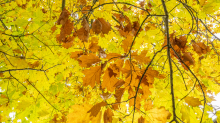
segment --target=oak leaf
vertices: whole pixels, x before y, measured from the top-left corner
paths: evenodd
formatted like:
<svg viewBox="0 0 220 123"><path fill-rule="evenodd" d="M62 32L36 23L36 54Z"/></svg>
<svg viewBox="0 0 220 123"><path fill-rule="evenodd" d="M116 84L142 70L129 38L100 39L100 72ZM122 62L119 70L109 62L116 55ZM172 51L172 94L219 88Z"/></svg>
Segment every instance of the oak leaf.
<svg viewBox="0 0 220 123"><path fill-rule="evenodd" d="M94 67L89 68L91 69L86 69L82 72L86 75L85 76L83 79L83 85L86 86L90 85L92 88L95 86L95 83L99 83L100 82L101 70L101 66L98 66Z"/></svg>

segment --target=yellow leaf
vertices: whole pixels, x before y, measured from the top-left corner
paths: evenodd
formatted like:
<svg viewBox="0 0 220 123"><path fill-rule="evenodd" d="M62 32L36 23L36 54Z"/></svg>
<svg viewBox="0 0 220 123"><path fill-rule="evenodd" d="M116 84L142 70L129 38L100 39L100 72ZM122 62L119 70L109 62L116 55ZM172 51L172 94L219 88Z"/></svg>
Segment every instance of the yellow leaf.
<svg viewBox="0 0 220 123"><path fill-rule="evenodd" d="M90 114L86 112L90 111L88 110L92 108L92 105L88 104L84 104L82 105L73 105L72 108L73 112L69 113L67 116L67 123L89 123L91 120L91 123L100 123L101 121L101 114L102 114L100 111L96 117L91 117L89 116Z"/></svg>
<svg viewBox="0 0 220 123"><path fill-rule="evenodd" d="M184 104L181 108L180 112L182 113L182 120L184 121L188 121L185 123L190 123L190 114L189 116L190 112L189 107L188 107L185 105Z"/></svg>
<svg viewBox="0 0 220 123"><path fill-rule="evenodd" d="M165 107L161 107L159 108L154 108L148 111L149 121L149 123L166 123L169 118L171 117L171 113L164 108Z"/></svg>
<svg viewBox="0 0 220 123"><path fill-rule="evenodd" d="M31 102L24 100L20 102L19 101L18 105L16 109L20 110L24 110L28 107L30 106Z"/></svg>

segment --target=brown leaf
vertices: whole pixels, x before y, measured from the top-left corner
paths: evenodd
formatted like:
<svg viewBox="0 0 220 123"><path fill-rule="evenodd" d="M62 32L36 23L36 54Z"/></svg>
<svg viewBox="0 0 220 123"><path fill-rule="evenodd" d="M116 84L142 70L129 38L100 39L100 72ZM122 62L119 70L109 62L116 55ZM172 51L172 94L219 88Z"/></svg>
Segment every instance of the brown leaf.
<svg viewBox="0 0 220 123"><path fill-rule="evenodd" d="M144 8L145 2L145 0L144 0L140 2L139 1L139 5L142 7L140 8Z"/></svg>
<svg viewBox="0 0 220 123"><path fill-rule="evenodd" d="M116 100L116 102L121 102L121 98L124 93L125 89L126 88L119 88L115 90L115 92L114 96ZM113 104L113 109L116 110L118 109L120 104L115 104L114 106Z"/></svg>
<svg viewBox="0 0 220 123"><path fill-rule="evenodd" d="M148 82L147 86L146 84L142 84L141 82L141 86L143 89L143 93L141 97L142 99L146 99L150 97L148 96L152 94L150 90L150 88L152 88Z"/></svg>
<svg viewBox="0 0 220 123"><path fill-rule="evenodd" d="M112 69L108 68L105 72L103 77L102 88L107 88L107 90L113 92L115 89L114 85L118 82L118 79L115 77L116 75L113 71Z"/></svg>
<svg viewBox="0 0 220 123"><path fill-rule="evenodd" d="M83 6L87 4L87 0L78 0L78 4L79 3Z"/></svg>
<svg viewBox="0 0 220 123"><path fill-rule="evenodd" d="M74 27L73 25L74 25L70 19L69 18L70 14L68 10L64 9L61 14L57 22L58 25L62 24L60 25L62 25L60 33L61 34L57 36L57 40L60 42L58 43L65 42L65 43L71 41L73 40L67 40L70 38L66 38L67 36L71 34ZM56 28L56 26L52 27L52 32L54 32ZM72 36L71 38L73 38Z"/></svg>
<svg viewBox="0 0 220 123"><path fill-rule="evenodd" d="M82 24L83 27L76 31L76 33L79 39L83 41L83 42L87 42L89 37L89 25L86 19L83 19Z"/></svg>
<svg viewBox="0 0 220 123"><path fill-rule="evenodd" d="M51 29L52 33L54 33L57 28L55 24Z"/></svg>
<svg viewBox="0 0 220 123"><path fill-rule="evenodd" d="M178 45L179 48L185 48L187 41L187 37L185 36L181 36L178 38L175 37L175 40L174 40L172 45L175 46L173 45Z"/></svg>
<svg viewBox="0 0 220 123"><path fill-rule="evenodd" d="M126 37L127 38L122 41L123 44L122 47L126 53L129 52L131 45L133 41L133 36L129 35Z"/></svg>
<svg viewBox="0 0 220 123"><path fill-rule="evenodd" d="M79 39L84 42L87 42L89 37L89 32L87 31L82 27L81 29L80 27L79 31L78 29L76 33Z"/></svg>
<svg viewBox="0 0 220 123"><path fill-rule="evenodd" d="M13 49L13 52L18 53L23 53L18 49Z"/></svg>
<svg viewBox="0 0 220 123"><path fill-rule="evenodd" d="M193 107L195 107L201 105L202 105L198 98L191 97L188 97L184 98L185 102L189 105Z"/></svg>
<svg viewBox="0 0 220 123"><path fill-rule="evenodd" d="M80 65L83 67L90 67L91 65L101 61L99 57L92 53L86 55L82 55L82 56L78 58L82 63Z"/></svg>
<svg viewBox="0 0 220 123"><path fill-rule="evenodd" d="M134 100L135 98L134 97L136 93L136 91L134 91L130 86L128 90L129 95L128 99L130 99L129 102L129 106L131 106L129 107L134 106ZM140 104L141 100L141 99L137 94L136 99L135 107L139 109L140 109L141 103ZM132 98L133 99L131 99L131 98Z"/></svg>
<svg viewBox="0 0 220 123"><path fill-rule="evenodd" d="M145 123L145 119L141 116L142 117L138 118L138 123Z"/></svg>
<svg viewBox="0 0 220 123"><path fill-rule="evenodd" d="M154 71L152 67L149 67L146 73L146 76L148 77L146 77L148 81L148 83L154 83L154 77L159 77L159 72L155 70Z"/></svg>
<svg viewBox="0 0 220 123"><path fill-rule="evenodd" d="M111 117L114 116L114 115L111 109L108 108L104 113L104 117L103 120L104 118L104 123L108 123L111 122L112 123L113 118Z"/></svg>
<svg viewBox="0 0 220 123"><path fill-rule="evenodd" d="M62 44L62 47L66 48L67 49L68 49L73 46L73 42L71 41L72 42L67 42Z"/></svg>
<svg viewBox="0 0 220 123"><path fill-rule="evenodd" d="M87 113L91 113L90 116L91 118L91 116L96 117L99 112L100 112L101 108L101 107L106 106L106 102L100 102L102 103L98 103L91 108Z"/></svg>
<svg viewBox="0 0 220 123"><path fill-rule="evenodd" d="M114 87L119 88L123 85L125 84L124 80L119 80L114 86Z"/></svg>
<svg viewBox="0 0 220 123"><path fill-rule="evenodd" d="M122 9L125 11L128 11L132 8L128 8L125 4Z"/></svg>
<svg viewBox="0 0 220 123"><path fill-rule="evenodd" d="M88 32L89 32L89 25L86 19L83 19L82 24L83 28Z"/></svg>
<svg viewBox="0 0 220 123"><path fill-rule="evenodd" d="M70 14L69 11L64 8L64 10L62 11L58 20L57 23L58 25L62 24L60 25L64 25L68 19Z"/></svg>
<svg viewBox="0 0 220 123"><path fill-rule="evenodd" d="M185 63L187 66L194 65L195 62L191 54L192 53L186 52L185 52L182 57L182 59ZM183 67L187 70L187 68L183 63Z"/></svg>
<svg viewBox="0 0 220 123"><path fill-rule="evenodd" d="M106 59L111 60L117 60L117 59L122 57L122 55L120 54L114 53L111 53L107 54L107 55Z"/></svg>
<svg viewBox="0 0 220 123"><path fill-rule="evenodd" d="M131 57L137 60L137 61L144 64L148 64L151 60L150 57L146 57L147 52L145 49L144 52L143 50L139 56L137 53L138 52L133 52L131 56L133 56Z"/></svg>
<svg viewBox="0 0 220 123"><path fill-rule="evenodd" d="M29 67L34 68L38 67L40 64L40 62L38 61L36 61L33 63L30 62L28 63Z"/></svg>
<svg viewBox="0 0 220 123"><path fill-rule="evenodd" d="M92 42L89 46L89 50L93 52L98 52L101 48L102 47L98 46L98 43L94 43Z"/></svg>
<svg viewBox="0 0 220 123"><path fill-rule="evenodd" d="M100 19L96 19L92 24L92 29L94 33L95 31L95 34L97 34L101 33L102 29L102 23L98 20Z"/></svg>
<svg viewBox="0 0 220 123"><path fill-rule="evenodd" d="M80 57L82 54L83 56L83 51L74 51L76 52L71 52L70 58L77 60L79 56Z"/></svg>
<svg viewBox="0 0 220 123"><path fill-rule="evenodd" d="M209 47L204 44L203 42L199 42L197 43L194 41L192 41L193 44L192 45L195 52L200 55L205 54L206 54L206 53L211 51Z"/></svg>
<svg viewBox="0 0 220 123"><path fill-rule="evenodd" d="M91 6L89 5L87 6L86 6L82 8L82 12L83 14L87 14L91 8Z"/></svg>
<svg viewBox="0 0 220 123"><path fill-rule="evenodd" d="M109 34L107 33L111 30L111 26L110 23L106 22L103 18L99 18L97 19L101 22L102 26L102 33L105 34Z"/></svg>
<svg viewBox="0 0 220 123"><path fill-rule="evenodd" d="M83 85L86 86L90 85L93 89L94 85L95 87L95 83L100 83L101 70L101 66L97 66L95 67L91 67L90 69L86 69L82 72L86 75L85 76L83 79Z"/></svg>
<svg viewBox="0 0 220 123"><path fill-rule="evenodd" d="M58 114L54 114L54 118L49 122L52 123L60 123L58 122L62 123L60 122L66 122L67 120L66 116L64 115L61 116L61 118L59 118Z"/></svg>
<svg viewBox="0 0 220 123"><path fill-rule="evenodd" d="M2 73L0 73L0 77L4 77L4 74Z"/></svg>

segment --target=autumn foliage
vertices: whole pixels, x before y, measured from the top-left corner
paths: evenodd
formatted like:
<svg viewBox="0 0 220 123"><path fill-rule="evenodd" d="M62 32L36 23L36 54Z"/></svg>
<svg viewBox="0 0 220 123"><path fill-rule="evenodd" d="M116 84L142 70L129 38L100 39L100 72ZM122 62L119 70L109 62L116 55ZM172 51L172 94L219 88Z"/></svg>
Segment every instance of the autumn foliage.
<svg viewBox="0 0 220 123"><path fill-rule="evenodd" d="M24 122L77 123L116 123L120 122L127 123L157 123L176 122L197 123L201 122L208 123L213 122L208 113L218 109L210 103L214 100L213 95L220 92L219 38L215 35L220 32L219 27L220 2L216 0L192 0L188 1L170 0L139 1L123 0L104 0L48 1L17 0L13 1L3 1L0 5L0 42L0 122L15 122L20 121ZM219 123L220 112L215 111Z"/></svg>

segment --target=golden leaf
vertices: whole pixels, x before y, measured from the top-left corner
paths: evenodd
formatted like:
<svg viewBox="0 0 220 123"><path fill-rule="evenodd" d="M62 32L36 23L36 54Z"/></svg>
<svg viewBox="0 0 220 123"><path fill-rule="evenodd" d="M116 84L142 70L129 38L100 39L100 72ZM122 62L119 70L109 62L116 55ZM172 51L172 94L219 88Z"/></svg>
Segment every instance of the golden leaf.
<svg viewBox="0 0 220 123"><path fill-rule="evenodd" d="M107 88L107 90L113 92L115 88L114 86L118 81L118 79L116 77L117 74L113 72L114 71L110 68L108 68L105 72L103 77L102 88Z"/></svg>
<svg viewBox="0 0 220 123"><path fill-rule="evenodd" d="M114 115L111 109L108 108L104 113L104 123L107 123L112 122L113 118L111 117L114 116Z"/></svg>
<svg viewBox="0 0 220 123"><path fill-rule="evenodd" d="M143 50L139 56L137 53L138 52L133 52L131 56L133 56L131 57L137 60L137 61L144 64L148 64L151 60L150 57L146 57L147 52L145 49L144 52Z"/></svg>
<svg viewBox="0 0 220 123"><path fill-rule="evenodd" d="M86 69L82 72L86 75L85 76L83 79L83 85L86 86L90 85L92 88L95 86L95 83L99 83L100 82L101 70L101 66L98 66L94 67L89 68L91 69Z"/></svg>
<svg viewBox="0 0 220 123"><path fill-rule="evenodd" d="M154 108L150 110L148 110L149 122L150 123L166 123L169 118L171 117L171 113L164 108L165 107L162 107L158 108Z"/></svg>
<svg viewBox="0 0 220 123"><path fill-rule="evenodd" d="M83 55L78 58L82 63L80 65L83 67L90 67L91 65L101 61L99 57L91 53L87 55Z"/></svg>
<svg viewBox="0 0 220 123"><path fill-rule="evenodd" d="M96 117L99 112L100 112L101 108L101 107L106 106L106 102L100 102L102 103L98 103L91 108L87 113L91 113L90 116L91 118L91 116Z"/></svg>
<svg viewBox="0 0 220 123"><path fill-rule="evenodd" d="M193 107L195 107L201 105L201 103L198 98L191 97L188 97L184 98L185 102L189 105Z"/></svg>

